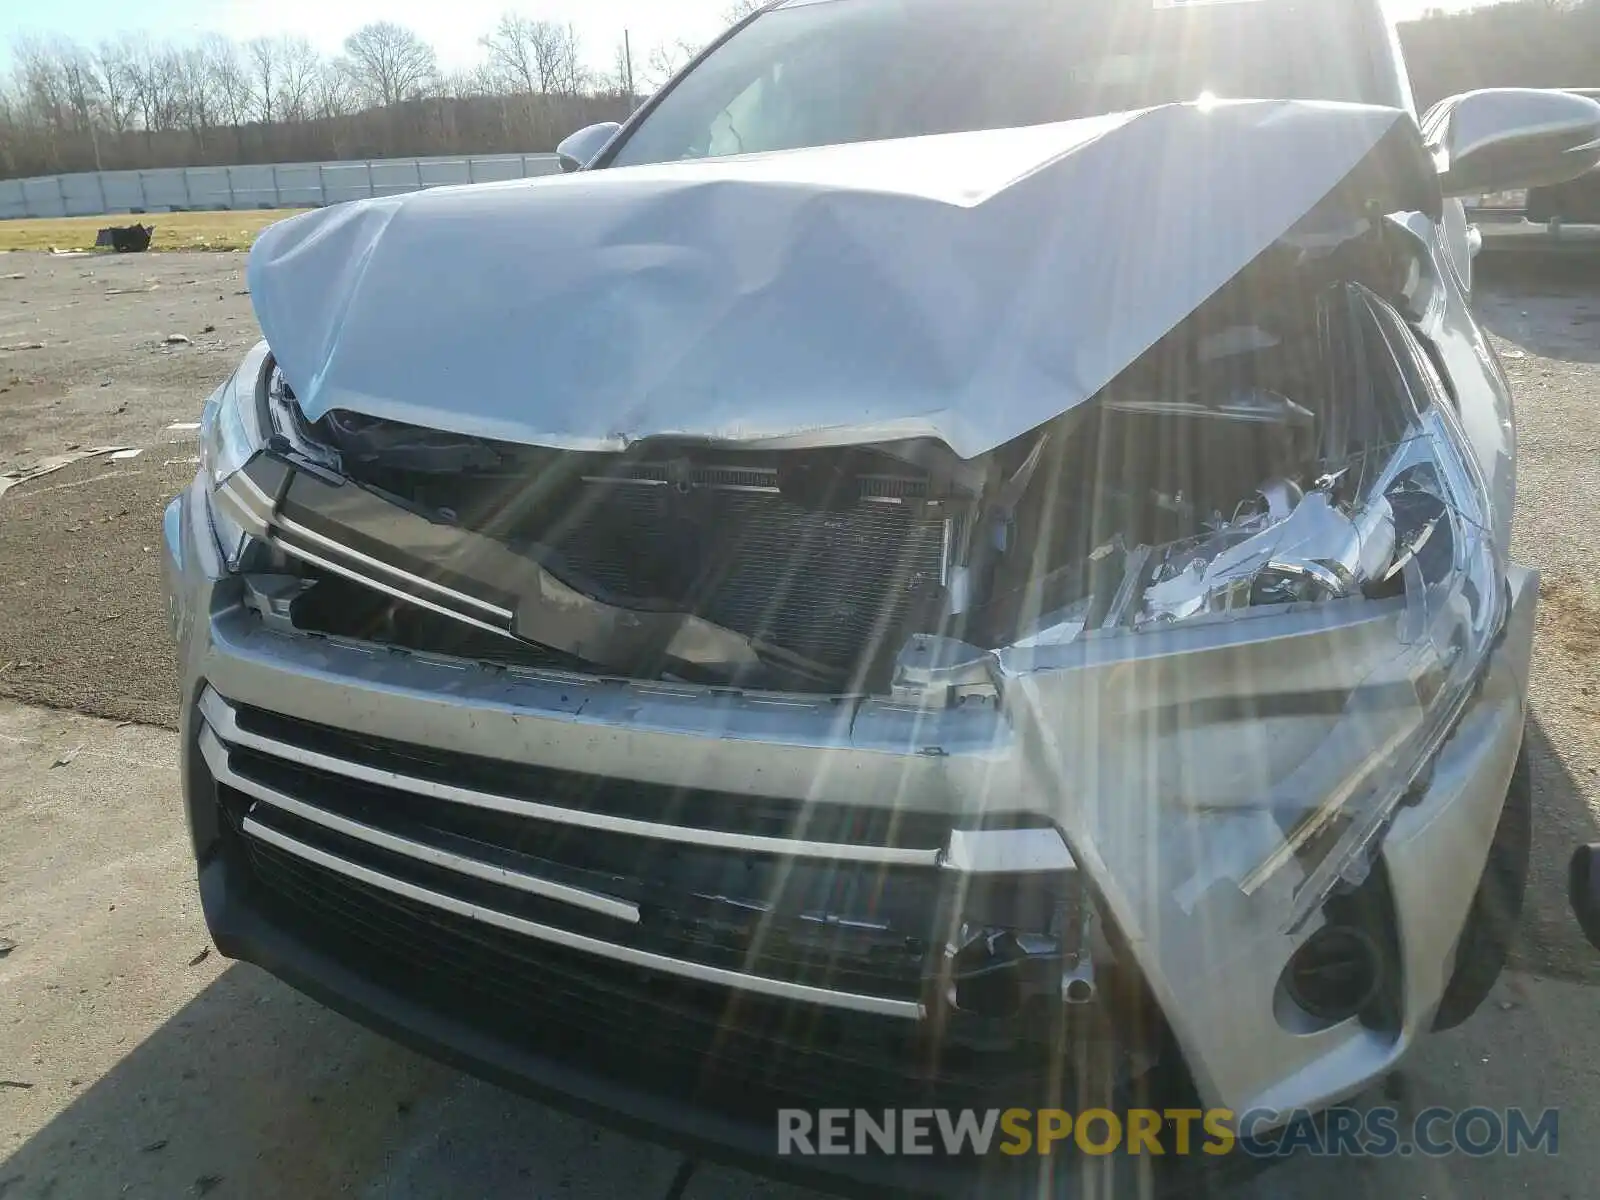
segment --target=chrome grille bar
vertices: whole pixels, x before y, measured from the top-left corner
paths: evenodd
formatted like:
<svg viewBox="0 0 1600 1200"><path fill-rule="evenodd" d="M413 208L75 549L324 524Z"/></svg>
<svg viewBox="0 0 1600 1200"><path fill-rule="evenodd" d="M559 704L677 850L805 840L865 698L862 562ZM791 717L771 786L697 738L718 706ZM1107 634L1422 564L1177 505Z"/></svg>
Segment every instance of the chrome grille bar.
<svg viewBox="0 0 1600 1200"><path fill-rule="evenodd" d="M446 801L537 820L613 833L713 848L790 857L889 865L934 867L940 865L944 848L899 847L810 841L676 825L564 807L473 789L350 761L242 729L232 707L210 687L203 694L199 705L206 721L224 743L246 747L268 755L348 778Z"/></svg>
<svg viewBox="0 0 1600 1200"><path fill-rule="evenodd" d="M279 532L278 543L290 553L300 553L283 539L283 535L313 543L319 552L335 556L358 568L376 572L408 586L424 589L449 602L477 609L498 620L508 629L514 617L512 611L406 571L356 550L279 514L271 521Z"/></svg>
<svg viewBox="0 0 1600 1200"><path fill-rule="evenodd" d="M243 823L244 832L284 852L338 874L403 898L538 940L666 974L767 996L917 1021L925 1014L919 1002L846 992L770 978L669 957L548 926L400 880L339 857L283 833L248 816Z"/></svg>
<svg viewBox="0 0 1600 1200"><path fill-rule="evenodd" d="M279 536L273 538L273 543L285 552L313 565L380 591L395 598L426 608L434 612L508 638L515 638L509 630L405 590L391 583L316 553ZM408 582L424 583L415 577L405 576Z"/></svg>
<svg viewBox="0 0 1600 1200"><path fill-rule="evenodd" d="M635 904L588 890L561 884L467 857L388 832L305 803L233 771L226 749L208 727L200 735L200 748L214 779L267 805L366 844L457 873L637 924L641 917Z"/></svg>

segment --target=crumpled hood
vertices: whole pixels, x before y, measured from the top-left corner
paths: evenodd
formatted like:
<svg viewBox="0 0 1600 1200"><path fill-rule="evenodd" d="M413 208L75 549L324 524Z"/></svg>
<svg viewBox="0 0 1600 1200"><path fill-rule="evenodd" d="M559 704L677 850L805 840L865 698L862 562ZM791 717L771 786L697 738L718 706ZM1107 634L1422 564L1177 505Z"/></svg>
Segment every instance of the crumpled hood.
<svg viewBox="0 0 1600 1200"><path fill-rule="evenodd" d="M1436 209L1439 196L1412 117L1396 109L1317 102L1255 101L1171 106L1045 126L914 138L441 189L340 205L270 226L250 252L248 279L262 330L310 419L336 408L468 434L568 449L619 449L641 437L672 436L775 449L935 436L965 458L988 451L1088 399L1338 186L1379 210Z"/></svg>

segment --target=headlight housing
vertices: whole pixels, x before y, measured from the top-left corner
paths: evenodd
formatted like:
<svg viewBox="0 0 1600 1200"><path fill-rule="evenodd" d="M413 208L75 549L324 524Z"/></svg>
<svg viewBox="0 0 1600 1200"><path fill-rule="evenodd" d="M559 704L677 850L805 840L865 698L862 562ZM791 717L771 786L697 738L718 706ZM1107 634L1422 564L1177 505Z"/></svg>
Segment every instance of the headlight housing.
<svg viewBox="0 0 1600 1200"><path fill-rule="evenodd" d="M1395 811L1421 784L1482 679L1507 613L1505 548L1495 537L1489 490L1449 396L1421 342L1392 308L1365 289L1350 284L1350 345L1340 344L1331 417L1344 423L1302 491L1285 480L1266 481L1256 508L1218 519L1196 539L1126 551L1109 611L1128 615L1058 641L1035 638L998 652L1010 706L1036 711L1043 752L1051 757L1080 858L1100 860L1102 877L1123 881L1123 917L1139 937L1161 929L1198 928L1216 934L1208 953L1258 936L1299 935L1338 888L1360 886Z"/></svg>
<svg viewBox="0 0 1600 1200"><path fill-rule="evenodd" d="M1441 395L1423 412L1384 466L1367 495L1393 512L1398 538L1393 566L1368 588L1403 601L1392 647L1377 653L1328 737L1264 799L1267 808L1279 815L1284 839L1239 881L1242 892L1253 894L1278 872L1299 876L1286 915L1286 929L1298 928L1340 883L1360 884L1370 864L1370 847L1408 792L1424 777L1481 679L1495 637L1504 623L1506 601L1485 490L1448 401Z"/></svg>
<svg viewBox="0 0 1600 1200"><path fill-rule="evenodd" d="M223 558L230 571L238 571L252 547L266 538L273 500L262 492L242 469L271 443L281 442L287 434L290 446L299 449L287 408L293 401L265 343L260 343L246 357L231 377L208 398L202 413L199 432L199 459L208 491L210 521Z"/></svg>
<svg viewBox="0 0 1600 1200"><path fill-rule="evenodd" d="M1145 592L1146 629L1305 610L1307 602L1352 601L1378 616L1372 637L1351 641L1323 694L1343 694L1344 706L1318 736L1291 753L1264 791L1238 797L1234 815L1257 814L1231 872L1240 892L1280 912L1286 933L1300 929L1338 887L1360 885L1372 862L1372 848L1400 803L1426 773L1474 692L1505 618L1504 563L1493 534L1488 490L1439 374L1416 338L1389 305L1361 290L1356 349L1368 369L1366 410L1352 417L1358 448L1311 492L1266 498L1269 511L1175 566ZM1263 716L1272 716L1274 684L1262 683Z"/></svg>
<svg viewBox="0 0 1600 1200"><path fill-rule="evenodd" d="M1363 512L1383 512L1384 571L1363 585L1370 599L1403 600L1392 647L1377 652L1329 736L1266 797L1268 808L1286 815L1283 841L1239 882L1248 895L1293 863L1291 878L1298 877L1286 915L1286 929L1302 926L1340 883L1359 885L1370 867L1371 847L1405 797L1426 774L1480 682L1507 610L1502 555L1495 541L1487 487L1436 368L1394 310L1371 297L1372 333L1383 339L1375 353L1400 366L1399 376L1382 382L1396 389L1397 441L1371 446L1353 466Z"/></svg>

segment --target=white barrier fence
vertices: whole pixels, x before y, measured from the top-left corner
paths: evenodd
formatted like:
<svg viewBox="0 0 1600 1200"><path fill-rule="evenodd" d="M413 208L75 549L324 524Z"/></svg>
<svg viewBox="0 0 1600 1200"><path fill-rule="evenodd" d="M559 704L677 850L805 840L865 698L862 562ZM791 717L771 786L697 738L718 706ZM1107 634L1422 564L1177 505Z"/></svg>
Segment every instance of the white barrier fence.
<svg viewBox="0 0 1600 1200"><path fill-rule="evenodd" d="M554 154L527 154L176 168L72 174L0 181L0 219L197 210L266 209L322 206L360 198L398 194L439 186L504 180L557 173L560 167Z"/></svg>

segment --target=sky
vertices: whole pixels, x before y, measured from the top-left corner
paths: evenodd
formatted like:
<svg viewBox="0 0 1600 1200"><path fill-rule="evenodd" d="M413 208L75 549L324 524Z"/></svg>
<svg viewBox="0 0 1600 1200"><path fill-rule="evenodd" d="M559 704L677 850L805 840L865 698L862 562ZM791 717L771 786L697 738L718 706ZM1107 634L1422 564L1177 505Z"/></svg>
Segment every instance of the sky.
<svg viewBox="0 0 1600 1200"><path fill-rule="evenodd" d="M108 36L136 29L175 40L213 31L239 40L285 32L303 34L326 53L336 52L345 36L367 22L387 19L409 26L434 45L446 70L470 66L481 58L477 41L507 9L576 26L589 65L609 69L624 29L629 30L637 63L655 42L681 38L692 43L704 42L722 28L729 0L133 0L0 0L0 66L9 58L9 47L18 34L64 34L90 45ZM1413 17L1428 7L1457 8L1473 0L1386 0L1391 11L1399 19Z"/></svg>

